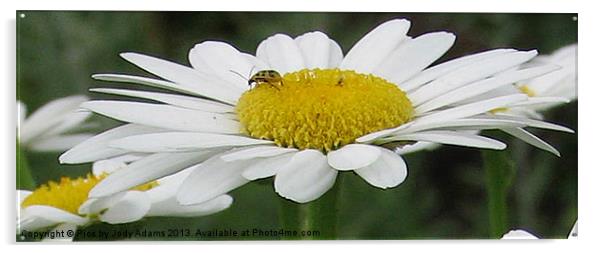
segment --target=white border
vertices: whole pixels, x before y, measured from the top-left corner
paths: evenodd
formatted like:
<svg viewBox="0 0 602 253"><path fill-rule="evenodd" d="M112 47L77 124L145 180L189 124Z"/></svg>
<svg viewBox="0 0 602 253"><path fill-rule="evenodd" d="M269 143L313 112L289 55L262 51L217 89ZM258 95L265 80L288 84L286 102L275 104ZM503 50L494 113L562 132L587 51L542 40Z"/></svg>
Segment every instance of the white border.
<svg viewBox="0 0 602 253"><path fill-rule="evenodd" d="M114 0L90 1L75 0L65 1L31 0L8 4L4 3L0 11L2 18L2 45L0 55L5 56L1 63L1 71L0 76L4 78L3 92L4 96L3 106L4 120L2 135L3 145L0 155L4 164L4 181L2 199L4 208L1 209L4 227L0 231L0 235L4 243L3 247L10 247L7 252L25 251L98 252L108 250L127 251L144 244L144 252L177 251L204 251L213 252L225 250L258 252L264 250L266 245L273 245L269 249L291 252L310 252L318 249L345 252L368 251L372 252L425 251L453 252L478 251L494 252L523 251L536 251L543 247L546 252L571 252L591 246L598 248L601 223L600 184L596 181L602 177L602 168L596 164L597 146L599 122L602 80L593 75L598 72L595 60L600 59L599 55L601 42L599 29L600 15L594 1L589 4L576 1L542 0L513 0L495 1L459 0L451 1L417 0L410 3L399 1L392 3L380 0L373 0L352 4L350 0L344 1L321 1L311 0L287 1L283 0L253 1L237 0L203 1L160 0L140 1ZM97 243L86 243L77 247L64 246L50 247L43 245L14 245L14 210L10 210L14 201L14 171L15 162L14 137L15 107L14 103L15 85L15 10L146 10L215 11L219 10L239 11L243 10L268 11L355 11L370 12L374 11L399 12L579 12L579 129L579 236L578 240L562 240L506 242L490 241L369 241L307 242L215 242L172 243L135 242L130 244L124 243L106 243L100 248Z"/></svg>

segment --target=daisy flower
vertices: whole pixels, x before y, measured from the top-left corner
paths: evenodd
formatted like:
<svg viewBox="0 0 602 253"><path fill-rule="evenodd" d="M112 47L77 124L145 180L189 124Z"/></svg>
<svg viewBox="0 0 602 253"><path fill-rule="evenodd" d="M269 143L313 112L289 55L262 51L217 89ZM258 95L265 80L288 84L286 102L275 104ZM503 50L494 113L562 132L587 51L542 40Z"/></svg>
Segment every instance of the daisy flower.
<svg viewBox="0 0 602 253"><path fill-rule="evenodd" d="M228 208L234 200L228 195L221 195L208 201L194 205L183 206L176 202L176 193L179 186L184 179L191 171L184 170L173 175L140 185L119 193L99 198L89 198L88 194L90 190L109 175L127 166L130 161L138 159L137 156L129 155L107 160L102 160L94 163L92 172L86 176L75 179L64 177L58 182L51 181L32 191L19 190L18 195L19 199L18 232L22 233L47 229L51 229L59 231L74 230L79 226L84 226L99 221L114 224L134 222L145 217L164 216L188 217L209 215Z"/></svg>
<svg viewBox="0 0 602 253"><path fill-rule="evenodd" d="M539 237L525 230L521 229L517 229L515 230L511 230L505 234L503 235L501 239L540 239ZM577 238L577 220L574 225L568 235L567 234L567 239L573 239Z"/></svg>
<svg viewBox="0 0 602 253"><path fill-rule="evenodd" d="M457 106L457 104L502 86L541 75L556 70L554 65L511 70L536 56L538 52L509 49L496 49L462 57L427 68L452 46L456 37L448 32L432 32L413 38L406 35L411 25L408 20L396 19L381 24L358 41L345 56L337 43L322 32L310 32L294 38L284 34L273 35L260 43L254 55L241 52L225 42L207 41L196 45L189 53L190 67L136 53L121 53L124 59L163 79L117 74L101 74L92 76L100 80L143 84L172 92L153 92L122 89L92 89L97 92L148 99L159 103L120 101L93 101L82 104L83 108L128 123L100 134L64 153L59 160L64 163L81 163L137 152L150 155L109 176L90 191L90 197L107 196L187 168L193 170L179 189L178 200L183 204L199 203L228 192L253 180L274 176L274 190L284 198L303 203L317 199L332 187L339 172L353 171L371 185L383 189L397 186L405 180L408 173L404 159L390 149L420 141L489 149L504 149L507 145L496 140L465 131L514 127L534 127L570 131L563 127L540 121L486 115L488 111L526 101L528 96L524 94L515 94L477 101Z"/></svg>
<svg viewBox="0 0 602 253"><path fill-rule="evenodd" d="M531 233L521 229L517 229L515 230L511 230L504 234L501 239L538 239L540 238L536 236Z"/></svg>
<svg viewBox="0 0 602 253"><path fill-rule="evenodd" d="M18 120L17 129L17 138L19 143L22 147L36 151L64 151L93 136L92 134L70 134L69 132L76 131L81 125L91 114L90 112L78 111L80 104L89 100L86 96L77 95L62 98L54 100L46 104L34 112L26 119L27 110L26 105L17 100L17 116Z"/></svg>
<svg viewBox="0 0 602 253"><path fill-rule="evenodd" d="M509 108L500 108L494 111L496 114L505 115L520 116L537 119L544 119L540 112L561 104L571 102L577 98L576 89L577 91L577 45L573 44L561 48L557 50L550 55L541 55L520 67L528 67L546 65L555 65L559 67L559 70L530 79L520 81L511 86L496 90L494 93L523 93L529 96L528 100Z"/></svg>

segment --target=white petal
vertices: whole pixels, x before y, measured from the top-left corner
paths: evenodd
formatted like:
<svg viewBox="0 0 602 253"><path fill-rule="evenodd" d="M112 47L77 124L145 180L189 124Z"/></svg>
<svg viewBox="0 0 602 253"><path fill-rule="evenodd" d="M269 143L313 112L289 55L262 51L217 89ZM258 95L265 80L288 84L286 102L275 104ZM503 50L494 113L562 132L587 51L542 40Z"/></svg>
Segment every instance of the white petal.
<svg viewBox="0 0 602 253"><path fill-rule="evenodd" d="M194 205L181 205L177 202L176 198L171 198L164 201L153 204L147 216L160 216L183 217L191 217L204 216L216 213L226 209L232 204L233 200L232 196L226 195L221 195L209 201Z"/></svg>
<svg viewBox="0 0 602 253"><path fill-rule="evenodd" d="M472 63L503 54L517 51L513 49L495 49L479 53L472 54L454 59L434 66L427 69L423 71L419 74L411 79L400 84L399 85L400 88L407 91L414 89L422 85L451 72L457 69Z"/></svg>
<svg viewBox="0 0 602 253"><path fill-rule="evenodd" d="M105 173L110 174L116 171L124 168L127 166L124 162L112 160L113 159L108 159L104 160L101 160L94 162L92 166L92 170L93 174L98 176L103 174Z"/></svg>
<svg viewBox="0 0 602 253"><path fill-rule="evenodd" d="M17 101L17 107L16 105L17 111L17 117L18 129L22 125L26 117L27 113L27 106L23 103L21 101Z"/></svg>
<svg viewBox="0 0 602 253"><path fill-rule="evenodd" d="M41 135L42 138L48 136L58 135L78 128L84 124L81 124L93 114L91 112L79 111L74 111L68 114L58 125L54 126L50 129Z"/></svg>
<svg viewBox="0 0 602 253"><path fill-rule="evenodd" d="M330 55L329 59L328 68L338 68L341 63L343 59L343 55L342 50L338 43L333 40L330 40Z"/></svg>
<svg viewBox="0 0 602 253"><path fill-rule="evenodd" d="M149 86L178 92L191 95L198 95L203 96L200 94L193 88L185 86L162 80L155 79L144 77L128 75L114 74L96 74L91 77L97 80L117 82L124 82L129 83L140 84Z"/></svg>
<svg viewBox="0 0 602 253"><path fill-rule="evenodd" d="M360 73L371 73L378 65L382 63L384 59L404 41L408 38L406 34L410 27L410 21L403 19L397 19L383 23L368 33L353 46L341 62L340 68L344 70L354 70Z"/></svg>
<svg viewBox="0 0 602 253"><path fill-rule="evenodd" d="M272 157L261 159L256 163L253 164L246 169L242 172L242 176L249 180L253 180L265 178L273 176L283 167L285 166L296 153L287 153L280 155Z"/></svg>
<svg viewBox="0 0 602 253"><path fill-rule="evenodd" d="M136 135L123 138L112 141L109 144L110 147L118 148L138 152L182 152L199 150L218 147L230 147L254 145L273 143L270 141L251 138L242 136L204 133L180 132L166 132L163 133Z"/></svg>
<svg viewBox="0 0 602 253"><path fill-rule="evenodd" d="M177 198L182 205L188 205L201 203L212 199L220 195L224 194L249 182L250 181L241 176L242 171L254 162L253 160L242 160L230 162L226 162L221 159L221 155L217 155L202 163L195 166L192 172L184 181L178 191Z"/></svg>
<svg viewBox="0 0 602 253"><path fill-rule="evenodd" d="M193 166L180 171L174 174L158 179L157 181L159 185L151 189L146 191L152 203L156 203L164 201L170 198L175 198L176 195L179 188L182 184L185 179L191 174L195 167Z"/></svg>
<svg viewBox="0 0 602 253"><path fill-rule="evenodd" d="M106 197L96 198L89 198L78 208L78 213L84 215L95 215L99 214L103 212L108 208L114 205L120 201L125 195L126 197L127 192L118 192L120 193L113 194Z"/></svg>
<svg viewBox="0 0 602 253"><path fill-rule="evenodd" d="M20 206L23 201L32 193L32 191L24 190L18 190L17 188L17 205Z"/></svg>
<svg viewBox="0 0 602 253"><path fill-rule="evenodd" d="M531 77L547 73L556 69L556 66L548 65L541 67L537 67L510 72L470 84L444 94L426 102L416 108L415 111L418 115L454 103L494 90L497 88Z"/></svg>
<svg viewBox="0 0 602 253"><path fill-rule="evenodd" d="M504 115L494 114L496 115L483 115L475 116L476 119L491 119L508 120L512 121L521 122L530 127L546 129L559 131L571 133L575 133L573 130L566 127L543 121L514 116Z"/></svg>
<svg viewBox="0 0 602 253"><path fill-rule="evenodd" d="M303 56L301 51L293 39L287 35L281 34L276 34L268 38L260 43L257 49L257 57L267 63L268 63L271 68L277 71L281 74L292 72L305 68Z"/></svg>
<svg viewBox="0 0 602 253"><path fill-rule="evenodd" d="M247 89L247 82L252 74L251 71L254 67L252 62L248 61L246 57L235 48L227 43L216 41L206 41L196 45L189 53L189 61L194 68L202 72L214 74L223 80L233 84L242 91Z"/></svg>
<svg viewBox="0 0 602 253"><path fill-rule="evenodd" d="M33 216L29 217L19 217L18 223L17 226L17 230L20 234L21 231L37 231L50 228L55 226L59 224L58 222L39 217Z"/></svg>
<svg viewBox="0 0 602 253"><path fill-rule="evenodd" d="M261 158L270 157L292 152L298 151L297 149L291 148L284 148L276 146L257 146L259 147L254 147L243 149L239 151L230 153L222 156L221 159L228 162L230 161L250 159L257 158Z"/></svg>
<svg viewBox="0 0 602 253"><path fill-rule="evenodd" d="M216 152L214 151L200 151L202 152L170 153L159 153L151 155L130 164L127 167L117 171L105 178L92 189L89 194L90 197L102 197L117 193L131 188L174 173L192 165L205 160Z"/></svg>
<svg viewBox="0 0 602 253"><path fill-rule="evenodd" d="M370 133L360 137L356 139L356 142L363 143L368 143L373 141L384 136L390 135L391 134L395 132L397 132L409 127L414 124L414 122L411 122L404 124L394 128L386 129L375 132Z"/></svg>
<svg viewBox="0 0 602 253"><path fill-rule="evenodd" d="M277 172L274 182L275 191L281 196L299 203L304 203L312 201L320 197L330 189L334 185L338 172L328 165L326 157L320 152L315 150L308 149L296 153L286 165Z"/></svg>
<svg viewBox="0 0 602 253"><path fill-rule="evenodd" d="M58 223L71 223L79 225L82 225L88 222L88 219L79 216L63 210L54 207L42 205L32 205L24 209L28 216L39 217L51 221Z"/></svg>
<svg viewBox="0 0 602 253"><path fill-rule="evenodd" d="M386 141L396 141L403 140L424 141L445 144L463 146L480 148L501 150L506 148L506 144L493 139L473 134L451 131L437 130L439 131L428 131L415 133L396 135L381 140Z"/></svg>
<svg viewBox="0 0 602 253"><path fill-rule="evenodd" d="M155 127L185 131L223 133L239 133L239 126L238 122L227 118L221 114L215 113L205 112L166 105L120 101L92 101L82 104L82 107L103 115L123 121Z"/></svg>
<svg viewBox="0 0 602 253"><path fill-rule="evenodd" d="M30 148L33 150L43 152L52 152L63 151L67 150L88 139L95 135L89 134L73 134L71 135L53 136L38 140L32 142Z"/></svg>
<svg viewBox="0 0 602 253"><path fill-rule="evenodd" d="M415 75L431 64L445 53L453 44L455 40L455 35L447 32L435 32L422 35L416 38L407 41L392 52L380 65L374 72L378 76L382 77L394 83L401 83Z"/></svg>
<svg viewBox="0 0 602 253"><path fill-rule="evenodd" d="M95 136L77 145L60 156L58 160L62 163L82 163L94 161L119 155L129 152L126 151L108 147L108 142L112 140L132 135L158 132L165 131L157 128L150 127L132 124L120 126L109 130Z"/></svg>
<svg viewBox="0 0 602 253"><path fill-rule="evenodd" d="M522 230L518 229L520 230L512 230L503 235L504 236L500 239L540 239L527 231Z"/></svg>
<svg viewBox="0 0 602 253"><path fill-rule="evenodd" d="M381 148L382 153L376 161L368 166L353 171L362 177L365 181L374 186L384 189L394 187L402 183L407 176L407 168L403 159L397 154L387 149Z"/></svg>
<svg viewBox="0 0 602 253"><path fill-rule="evenodd" d="M477 129L496 129L504 127L524 127L528 125L524 121L520 121L509 119L491 118L463 118L452 120L438 122L426 124L414 124L404 129L395 132L395 134L411 133L425 130L434 129L439 129L443 128L448 129L464 129L468 128Z"/></svg>
<svg viewBox="0 0 602 253"><path fill-rule="evenodd" d="M544 105L552 105L565 103L569 103L570 101L569 99L562 97L529 97L527 101L520 102L512 105L511 107L535 106Z"/></svg>
<svg viewBox="0 0 602 253"><path fill-rule="evenodd" d="M381 149L371 145L357 144L348 144L337 150L328 152L327 157L329 165L336 169L344 171L349 170L353 170L359 168L365 167L371 164L377 160L381 154Z"/></svg>
<svg viewBox="0 0 602 253"><path fill-rule="evenodd" d="M188 67L160 59L153 57L135 53L122 53L121 57L149 72L168 80L194 90L198 94L228 103L235 104L243 90L236 86L227 82L205 75L200 72Z"/></svg>
<svg viewBox="0 0 602 253"><path fill-rule="evenodd" d="M537 51L529 51L527 52L515 52L507 54L503 54L482 60L462 67L446 75L441 77L409 94L408 95L414 106L417 106L435 97L442 95L449 91L470 83L490 76L518 65L531 59L537 55Z"/></svg>
<svg viewBox="0 0 602 253"><path fill-rule="evenodd" d="M331 67L330 65L331 49L331 41L328 36L321 32L309 32L295 38L295 41L302 53L306 68L311 69L317 68L324 69Z"/></svg>
<svg viewBox="0 0 602 253"><path fill-rule="evenodd" d="M80 105L82 103L89 99L85 96L72 96L54 100L46 104L34 112L27 118L24 121L21 125L19 131L19 139L23 144L28 142L37 136L49 131L53 127L59 124L73 113Z"/></svg>
<svg viewBox="0 0 602 253"><path fill-rule="evenodd" d="M151 205L150 201L148 197L144 192L136 191L128 191L123 198L121 198L118 202L111 206L103 213L99 217L101 221L106 222L110 224L116 224L132 222L139 220L144 217L149 210Z"/></svg>
<svg viewBox="0 0 602 253"><path fill-rule="evenodd" d="M90 91L111 94L135 97L148 99L185 108L193 109L207 112L226 113L234 112L234 107L221 103L205 99L188 96L177 95L164 93L119 89L100 88L96 89L90 89Z"/></svg>
<svg viewBox="0 0 602 253"><path fill-rule="evenodd" d="M418 141L417 143L405 145L401 147L399 147L394 151L399 155L403 155L412 153L425 150L433 150L441 146L440 145L440 144L430 142Z"/></svg>
<svg viewBox="0 0 602 253"><path fill-rule="evenodd" d="M504 128L503 131L522 140L531 145L549 152L559 157L560 157L560 152L554 148L554 147L542 140L536 136L521 128Z"/></svg>
<svg viewBox="0 0 602 253"><path fill-rule="evenodd" d="M511 95L499 97L477 102L455 107L432 113L414 120L414 124L428 124L450 120L477 115L498 108L504 107L511 104L522 101L526 100L528 97L522 94L514 94L516 95Z"/></svg>

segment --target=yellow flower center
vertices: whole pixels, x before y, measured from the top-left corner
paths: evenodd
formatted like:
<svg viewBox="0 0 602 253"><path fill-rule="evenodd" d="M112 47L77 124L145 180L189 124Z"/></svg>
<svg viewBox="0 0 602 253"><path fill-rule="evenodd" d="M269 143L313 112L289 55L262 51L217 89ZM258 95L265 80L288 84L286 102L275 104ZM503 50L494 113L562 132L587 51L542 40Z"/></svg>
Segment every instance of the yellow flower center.
<svg viewBox="0 0 602 253"><path fill-rule="evenodd" d="M240 97L236 109L244 133L256 138L272 140L279 146L303 149L317 149L325 152L339 148L347 144L353 143L355 139L369 133L398 126L410 120L414 114L414 109L406 94L395 85L381 78L371 75L360 74L350 70L328 69L303 70L286 74L278 81L273 80L257 83L255 87L246 92Z"/></svg>
<svg viewBox="0 0 602 253"><path fill-rule="evenodd" d="M51 206L77 215L79 207L88 199L88 192L109 174L104 174L96 176L89 173L86 177L80 177L76 179L72 179L67 177L62 177L59 182L50 181L46 184L41 185L28 196L24 200L21 204L22 209L33 205L42 205ZM132 190L145 191L151 189L159 184L155 181L132 188Z"/></svg>

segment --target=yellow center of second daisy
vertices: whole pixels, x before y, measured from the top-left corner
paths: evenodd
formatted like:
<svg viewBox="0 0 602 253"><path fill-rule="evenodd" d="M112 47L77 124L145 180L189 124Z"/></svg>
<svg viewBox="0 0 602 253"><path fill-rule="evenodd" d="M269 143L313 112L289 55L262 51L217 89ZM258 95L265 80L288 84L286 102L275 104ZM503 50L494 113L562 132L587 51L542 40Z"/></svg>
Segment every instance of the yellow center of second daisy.
<svg viewBox="0 0 602 253"><path fill-rule="evenodd" d="M301 149L317 149L327 152L351 143L357 138L372 132L395 127L409 121L414 116L414 109L406 94L394 84L373 75L360 74L350 70L328 69L303 70L286 74L278 81L271 80L259 83L241 96L236 107L236 111L244 133L256 138L272 140L279 146Z"/></svg>
<svg viewBox="0 0 602 253"><path fill-rule="evenodd" d="M79 207L87 200L89 191L107 176L109 174L95 175L89 174L84 177L80 177L76 179L72 179L67 177L62 177L59 182L52 181L42 185L35 190L28 196L24 200L21 204L22 209L33 205L40 205L51 206L77 215ZM132 190L145 191L151 189L159 184L155 181L150 183L149 183L132 188Z"/></svg>

